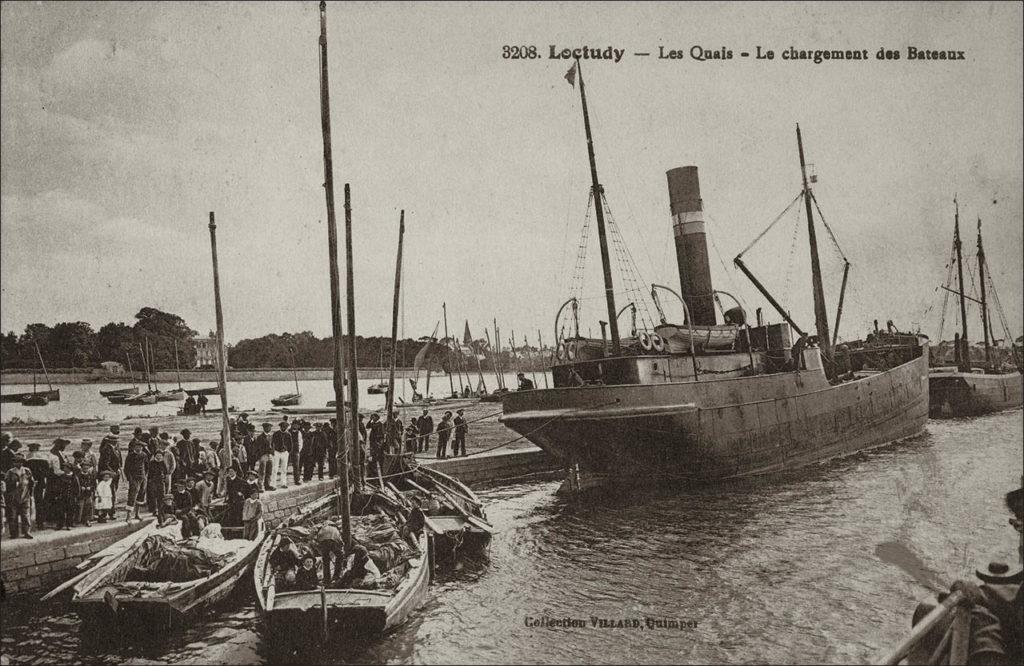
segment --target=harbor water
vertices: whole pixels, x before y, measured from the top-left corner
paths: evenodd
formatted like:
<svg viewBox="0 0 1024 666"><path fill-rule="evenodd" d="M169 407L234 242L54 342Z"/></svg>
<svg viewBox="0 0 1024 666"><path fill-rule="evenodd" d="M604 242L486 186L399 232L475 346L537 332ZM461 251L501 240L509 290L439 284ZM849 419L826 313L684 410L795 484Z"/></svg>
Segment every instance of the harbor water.
<svg viewBox="0 0 1024 666"><path fill-rule="evenodd" d="M629 663L746 662L847 663L871 661L906 634L916 602L929 596L929 586L945 586L998 556L1017 568L1017 536L1009 526L1002 495L1021 484L1024 429L1020 410L970 420L928 421L926 433L914 439L769 479L696 489L639 489L627 495L590 494L583 498L555 497L556 481L484 489L481 494L497 531L486 562L468 562L459 570L442 573L432 586L429 601L403 626L381 639L347 644L300 658L305 662L442 663ZM229 600L188 627L169 632L161 627L131 635L83 633L67 604L5 604L2 653L14 662L197 663L241 664L266 661L269 653L248 586L241 586Z"/></svg>

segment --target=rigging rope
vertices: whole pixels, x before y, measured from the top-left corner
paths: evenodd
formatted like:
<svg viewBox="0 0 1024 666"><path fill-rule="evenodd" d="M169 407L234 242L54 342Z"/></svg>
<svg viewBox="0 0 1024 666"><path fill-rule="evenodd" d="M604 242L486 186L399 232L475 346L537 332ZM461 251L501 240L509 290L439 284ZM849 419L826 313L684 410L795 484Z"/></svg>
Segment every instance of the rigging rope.
<svg viewBox="0 0 1024 666"><path fill-rule="evenodd" d="M772 222L747 246L737 255L737 258L741 257L764 237L789 211L802 197L802 192L800 192Z"/></svg>
<svg viewBox="0 0 1024 666"><path fill-rule="evenodd" d="M813 191L810 191L811 198L815 205L816 210L817 210L822 223L825 227L835 247L843 261L849 263L847 258L843 252L833 231L825 219L822 213Z"/></svg>

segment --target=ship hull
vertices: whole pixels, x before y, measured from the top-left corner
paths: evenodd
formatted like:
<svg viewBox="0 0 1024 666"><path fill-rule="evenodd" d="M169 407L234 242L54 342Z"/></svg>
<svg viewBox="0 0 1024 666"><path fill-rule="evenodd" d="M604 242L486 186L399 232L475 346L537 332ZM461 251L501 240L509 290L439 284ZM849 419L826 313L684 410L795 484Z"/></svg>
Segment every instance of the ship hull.
<svg viewBox="0 0 1024 666"><path fill-rule="evenodd" d="M876 447L920 433L928 417L928 380L927 353L907 363L831 387L820 369L734 378L652 384L592 386L514 392L505 397L503 423L570 465L597 476L671 480L692 483L778 472Z"/></svg>
<svg viewBox="0 0 1024 666"><path fill-rule="evenodd" d="M929 380L929 409L931 418L975 416L1009 409L1020 408L1024 399L1024 375L1018 372L1003 374L990 374L932 371Z"/></svg>

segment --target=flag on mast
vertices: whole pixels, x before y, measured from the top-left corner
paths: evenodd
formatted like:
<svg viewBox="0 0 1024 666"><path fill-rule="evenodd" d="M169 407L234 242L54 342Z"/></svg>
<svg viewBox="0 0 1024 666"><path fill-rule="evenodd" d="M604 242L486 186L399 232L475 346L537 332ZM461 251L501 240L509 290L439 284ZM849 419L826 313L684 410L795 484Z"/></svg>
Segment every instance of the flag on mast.
<svg viewBox="0 0 1024 666"><path fill-rule="evenodd" d="M577 67L578 63L574 63L564 76L565 79L569 82L571 86L575 87L575 82Z"/></svg>

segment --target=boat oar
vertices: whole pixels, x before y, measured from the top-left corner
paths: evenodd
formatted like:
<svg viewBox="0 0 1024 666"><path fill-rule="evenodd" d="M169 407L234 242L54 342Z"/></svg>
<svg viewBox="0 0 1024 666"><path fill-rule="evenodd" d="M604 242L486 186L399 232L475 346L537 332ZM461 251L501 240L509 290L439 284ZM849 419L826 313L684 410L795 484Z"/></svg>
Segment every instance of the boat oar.
<svg viewBox="0 0 1024 666"><path fill-rule="evenodd" d="M472 525L479 529L490 532L494 529L488 524L464 510L451 496L446 493L444 488L438 486L434 489L455 508L454 509L458 512ZM431 497L433 497L433 493L421 486L411 479L407 480L412 486Z"/></svg>
<svg viewBox="0 0 1024 666"><path fill-rule="evenodd" d="M953 592L938 606L926 615L918 624L914 626L910 634L893 649L877 662L889 666L895 666L939 623L947 618L966 600L963 592L958 590Z"/></svg>

